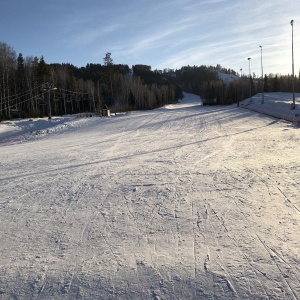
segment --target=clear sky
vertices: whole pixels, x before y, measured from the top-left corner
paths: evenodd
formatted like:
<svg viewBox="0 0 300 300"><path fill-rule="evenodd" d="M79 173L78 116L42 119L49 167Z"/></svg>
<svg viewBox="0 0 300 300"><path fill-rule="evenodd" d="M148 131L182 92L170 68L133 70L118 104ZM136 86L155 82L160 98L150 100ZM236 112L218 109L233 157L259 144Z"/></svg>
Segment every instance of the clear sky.
<svg viewBox="0 0 300 300"><path fill-rule="evenodd" d="M5 43L24 56L44 56L46 63L70 63L79 67L84 66L88 63L102 63L106 52L110 52L115 64L146 64L151 65L152 69L177 68L188 65L220 65L245 74L249 74L249 62L246 58L251 57L250 64L251 73L255 72L257 76L261 76L261 44L264 69L264 73L292 74L292 27L294 34L294 50L295 74L299 74L300 62L300 0L105 0L0 0L0 41ZM294 22L293 28L289 23L293 18Z"/></svg>

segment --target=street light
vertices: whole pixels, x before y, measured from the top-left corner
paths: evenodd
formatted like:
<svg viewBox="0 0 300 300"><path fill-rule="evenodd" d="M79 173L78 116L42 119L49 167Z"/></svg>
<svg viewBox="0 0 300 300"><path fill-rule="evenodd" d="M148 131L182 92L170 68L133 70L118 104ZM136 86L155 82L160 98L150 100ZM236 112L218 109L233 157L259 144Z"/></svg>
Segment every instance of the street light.
<svg viewBox="0 0 300 300"><path fill-rule="evenodd" d="M242 95L242 99L244 99L244 85L242 82L241 87ZM241 75L240 74L241 78L242 80L242 68L240 69ZM238 105L239 107L239 103L238 101Z"/></svg>
<svg viewBox="0 0 300 300"><path fill-rule="evenodd" d="M249 73L250 87L250 97L252 100L251 91L251 75L250 62L251 58L250 57L248 58L249 64Z"/></svg>
<svg viewBox="0 0 300 300"><path fill-rule="evenodd" d="M293 85L293 102L291 108L291 109L295 109L295 90L294 77L295 79L294 74L294 60L293 45L293 28L294 20L291 20L290 23L292 27L292 69Z"/></svg>
<svg viewBox="0 0 300 300"><path fill-rule="evenodd" d="M261 74L262 78L261 76L262 80L262 98L261 102L263 105L264 101L264 85L263 70L262 55L262 46L258 46L261 48L261 68L262 76Z"/></svg>

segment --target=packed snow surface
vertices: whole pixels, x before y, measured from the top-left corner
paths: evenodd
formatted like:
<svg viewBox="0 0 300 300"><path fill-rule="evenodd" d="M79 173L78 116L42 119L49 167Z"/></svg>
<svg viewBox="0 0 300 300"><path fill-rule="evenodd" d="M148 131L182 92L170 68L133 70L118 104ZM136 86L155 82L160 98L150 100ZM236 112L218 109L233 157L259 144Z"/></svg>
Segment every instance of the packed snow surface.
<svg viewBox="0 0 300 300"><path fill-rule="evenodd" d="M202 106L199 98L185 93L185 98L179 103L151 111L135 112L103 118L98 117L76 118L70 116L57 118L7 121L0 124L0 299L7 299L252 299L300 299L300 129L293 123L266 115L277 112L285 105L284 111L292 117L300 110L290 110L291 95L267 94L265 104L260 104L260 95L231 106ZM264 109L263 114L256 111Z"/></svg>

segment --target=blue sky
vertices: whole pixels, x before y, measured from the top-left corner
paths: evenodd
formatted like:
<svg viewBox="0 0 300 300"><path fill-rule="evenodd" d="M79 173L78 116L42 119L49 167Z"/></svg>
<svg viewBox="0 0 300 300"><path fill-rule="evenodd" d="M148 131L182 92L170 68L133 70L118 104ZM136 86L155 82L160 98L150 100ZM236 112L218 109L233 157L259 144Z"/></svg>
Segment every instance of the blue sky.
<svg viewBox="0 0 300 300"><path fill-rule="evenodd" d="M249 62L246 58L251 57L250 63L251 73L261 76L261 51L259 47L262 44L264 73L292 74L292 27L289 22L293 19L295 73L299 74L300 62L300 0L150 0L50 0L0 0L1 21L0 41L6 43L23 56L44 56L46 63L70 63L79 67L84 66L88 63L102 63L106 52L111 52L115 64L146 64L151 65L152 69L177 68L188 65L220 65L245 74L249 74Z"/></svg>

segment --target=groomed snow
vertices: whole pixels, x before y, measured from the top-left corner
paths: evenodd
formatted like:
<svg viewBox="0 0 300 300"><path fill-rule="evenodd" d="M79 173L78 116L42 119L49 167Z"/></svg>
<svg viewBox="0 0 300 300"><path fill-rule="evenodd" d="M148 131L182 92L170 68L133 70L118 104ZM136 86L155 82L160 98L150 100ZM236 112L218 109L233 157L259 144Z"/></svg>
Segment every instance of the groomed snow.
<svg viewBox="0 0 300 300"><path fill-rule="evenodd" d="M152 111L136 112L104 118L94 117L81 118L67 117L1 122L0 127L0 299L256 299L300 299L300 157L299 152L300 140L299 129L293 123L253 111L262 108L273 114L286 102L291 103L291 95L275 95L280 101L274 106L271 101L275 94L265 95L270 101L260 104L260 95L231 106L202 106L199 98L185 93L185 98L179 103ZM285 113L294 115L299 109L291 111L286 105Z"/></svg>

